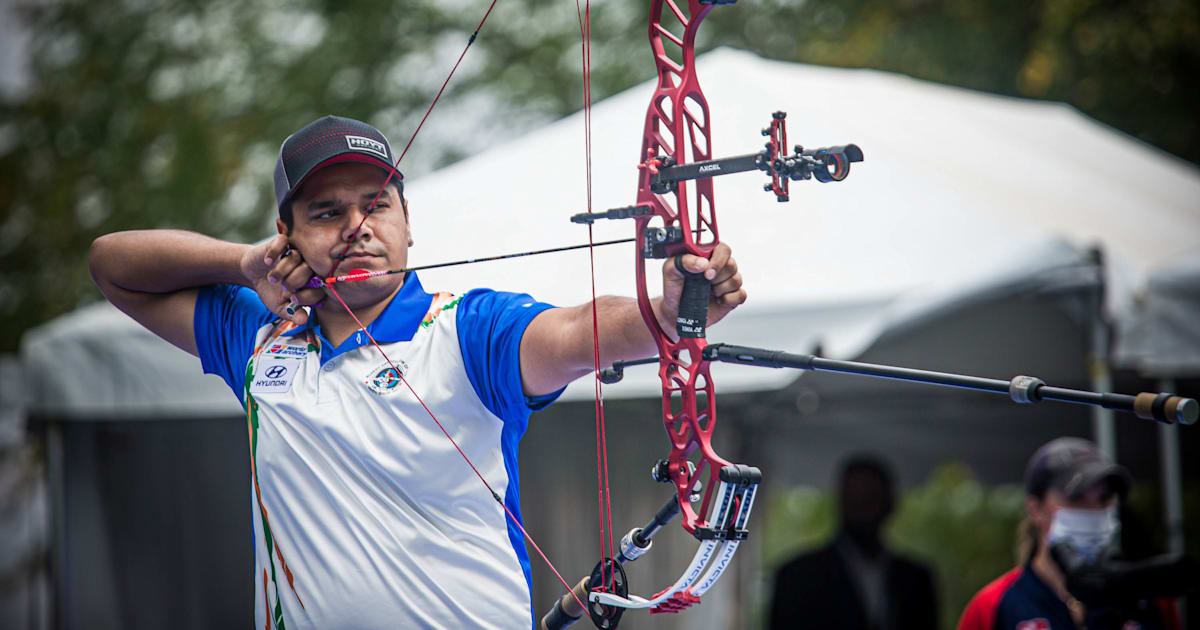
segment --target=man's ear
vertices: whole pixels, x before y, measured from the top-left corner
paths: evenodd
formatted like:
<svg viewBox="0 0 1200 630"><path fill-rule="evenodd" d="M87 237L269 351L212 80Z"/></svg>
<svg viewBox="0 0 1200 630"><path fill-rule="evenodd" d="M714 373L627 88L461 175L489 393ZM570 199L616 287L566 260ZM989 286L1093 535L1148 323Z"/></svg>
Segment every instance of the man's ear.
<svg viewBox="0 0 1200 630"><path fill-rule="evenodd" d="M282 234L287 234L288 232L286 224L280 218L276 218L276 223L277 233Z"/></svg>
<svg viewBox="0 0 1200 630"><path fill-rule="evenodd" d="M406 221L406 225L408 233L408 246L412 247L414 243L412 235L413 233L411 217L408 211L408 202L402 198L401 201L402 207L404 211Z"/></svg>

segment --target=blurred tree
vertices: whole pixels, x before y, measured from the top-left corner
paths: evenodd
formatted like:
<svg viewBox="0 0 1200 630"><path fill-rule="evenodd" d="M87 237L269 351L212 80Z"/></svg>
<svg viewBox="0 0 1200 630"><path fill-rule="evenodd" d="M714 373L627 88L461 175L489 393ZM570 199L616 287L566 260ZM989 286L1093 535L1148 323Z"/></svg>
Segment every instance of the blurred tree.
<svg viewBox="0 0 1200 630"><path fill-rule="evenodd" d="M279 142L301 125L329 112L369 120L389 134L400 152L486 9L486 4L436 2L231 1L155 3L135 0L101 3L68 0L23 4L19 12L31 33L32 81L23 95L0 104L0 311L0 351L15 350L22 331L99 297L87 272L87 250L94 237L116 230L156 227L188 228L232 240L255 240L271 232L275 215L271 178ZM454 161L478 148L570 113L582 103L578 19L573 4L532 0L495 11L402 168L411 175ZM593 24L593 36L620 30L630 41L639 37L625 22L638 12L614 12ZM595 77L596 91L607 94L635 80L616 64Z"/></svg>
<svg viewBox="0 0 1200 630"><path fill-rule="evenodd" d="M414 0L403 3L263 0L54 2L17 1L31 40L31 83L21 96L0 102L0 349L13 350L23 330L99 297L86 272L87 245L101 233L138 227L181 227L232 239L257 239L269 232L274 214L270 180L277 146L286 134L319 115L335 112L372 121L402 148L484 11L487 3ZM1200 133L1194 113L1200 57L1199 5L1183 0L1123 1L1069 0L1017 3L950 0L746 0L706 23L699 45L741 46L771 58L844 66L873 67L990 92L1067 101L1096 118L1192 161L1200 161ZM579 109L582 102L576 4L559 0L510 0L499 3L441 103L402 166L409 175L420 173ZM653 76L645 43L644 0L606 0L593 7L592 98L598 99Z"/></svg>
<svg viewBox="0 0 1200 630"><path fill-rule="evenodd" d="M1022 2L945 0L758 0L752 10L731 12L709 25L708 40L751 49L766 57L825 65L874 68L907 74L918 78L1000 94L1067 102L1090 116L1192 162L1200 162L1200 125L1194 112L1200 102L1200 86L1190 79L1200 74L1200 4L1186 0L1047 0Z"/></svg>

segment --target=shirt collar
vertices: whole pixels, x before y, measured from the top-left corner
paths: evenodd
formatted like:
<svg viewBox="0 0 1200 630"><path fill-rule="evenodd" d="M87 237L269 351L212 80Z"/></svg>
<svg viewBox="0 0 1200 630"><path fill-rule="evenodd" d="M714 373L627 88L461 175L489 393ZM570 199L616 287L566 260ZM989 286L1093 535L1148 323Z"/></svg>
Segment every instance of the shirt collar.
<svg viewBox="0 0 1200 630"><path fill-rule="evenodd" d="M409 271L406 275L403 285L376 319L366 329L374 339L380 343L402 342L411 340L432 303L433 295L424 290L415 272ZM292 336L312 331L320 341L323 349L332 347L331 343L325 338L315 317L310 317L306 323L284 334ZM352 335L330 354L322 352L324 360L371 342L361 332ZM340 304L335 303L331 306L342 308Z"/></svg>

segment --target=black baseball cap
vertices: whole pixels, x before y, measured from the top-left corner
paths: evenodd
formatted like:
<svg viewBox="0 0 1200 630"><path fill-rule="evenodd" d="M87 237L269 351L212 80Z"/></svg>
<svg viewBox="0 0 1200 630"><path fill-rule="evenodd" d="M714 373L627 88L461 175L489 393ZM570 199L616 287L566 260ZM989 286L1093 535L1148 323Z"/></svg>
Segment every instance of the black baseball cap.
<svg viewBox="0 0 1200 630"><path fill-rule="evenodd" d="M395 167L396 160L387 138L376 128L359 120L329 115L312 122L290 136L282 143L274 174L274 187L277 205L281 211L309 175L331 164L345 162L357 162L373 164L390 171ZM391 178L398 183L402 178L402 174L398 170Z"/></svg>
<svg viewBox="0 0 1200 630"><path fill-rule="evenodd" d="M1025 474L1026 489L1028 494L1043 498L1047 490L1054 489L1073 499L1079 498L1089 488L1100 482L1107 482L1111 490L1122 495L1128 491L1130 484L1130 475L1125 468L1114 463L1090 441L1074 437L1062 437L1051 441L1039 448L1030 459Z"/></svg>

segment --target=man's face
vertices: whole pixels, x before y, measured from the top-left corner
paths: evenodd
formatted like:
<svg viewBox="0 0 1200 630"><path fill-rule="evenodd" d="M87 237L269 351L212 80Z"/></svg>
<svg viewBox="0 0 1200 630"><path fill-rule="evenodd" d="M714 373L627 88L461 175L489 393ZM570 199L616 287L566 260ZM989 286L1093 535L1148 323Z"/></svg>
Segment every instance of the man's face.
<svg viewBox="0 0 1200 630"><path fill-rule="evenodd" d="M383 187L388 173L377 166L359 163L343 163L325 167L309 177L292 203L293 227L289 239L312 269L321 276L342 275L354 269L363 269L371 271L404 268L407 264L407 252L412 234L406 210L393 186ZM403 275L394 275L338 285L339 291L348 297L354 295L365 299L390 295L403 281ZM367 211L378 193L375 210L367 217ZM287 231L281 220L276 224L281 233ZM345 249L345 259L338 260Z"/></svg>
<svg viewBox="0 0 1200 630"><path fill-rule="evenodd" d="M840 499L841 522L844 529L862 545L874 542L881 528L891 511L892 499L889 484L876 473L868 470L856 470L848 473L842 480Z"/></svg>

